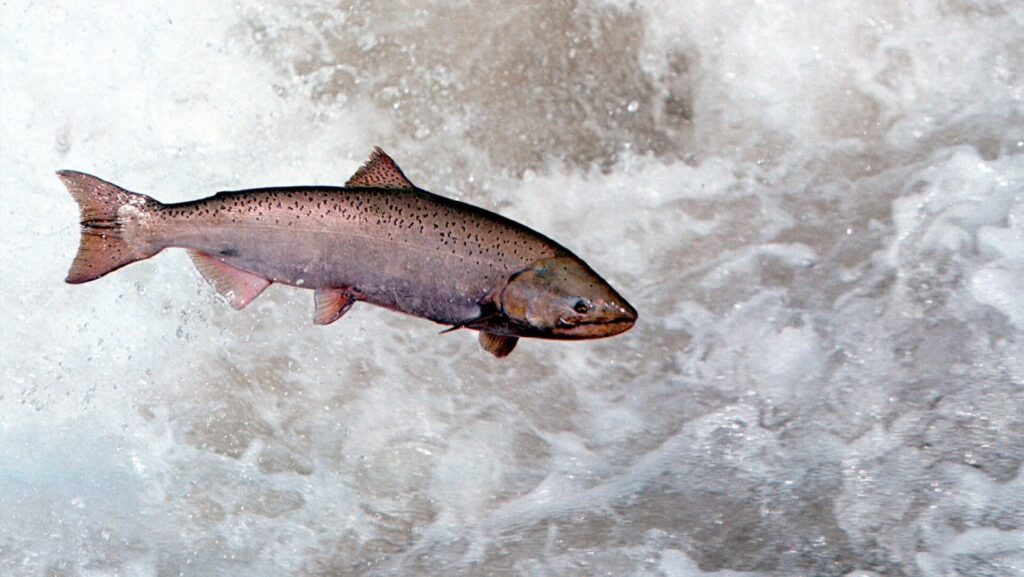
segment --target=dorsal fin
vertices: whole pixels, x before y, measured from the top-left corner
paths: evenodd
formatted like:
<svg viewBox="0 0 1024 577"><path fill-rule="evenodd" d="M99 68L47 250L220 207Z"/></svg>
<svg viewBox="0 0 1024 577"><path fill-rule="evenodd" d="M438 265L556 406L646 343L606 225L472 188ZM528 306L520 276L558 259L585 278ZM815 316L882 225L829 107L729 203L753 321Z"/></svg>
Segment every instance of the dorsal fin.
<svg viewBox="0 0 1024 577"><path fill-rule="evenodd" d="M357 187L399 189L415 189L414 185L408 180L394 161L379 147L375 147L370 157L364 164L346 183L346 187Z"/></svg>

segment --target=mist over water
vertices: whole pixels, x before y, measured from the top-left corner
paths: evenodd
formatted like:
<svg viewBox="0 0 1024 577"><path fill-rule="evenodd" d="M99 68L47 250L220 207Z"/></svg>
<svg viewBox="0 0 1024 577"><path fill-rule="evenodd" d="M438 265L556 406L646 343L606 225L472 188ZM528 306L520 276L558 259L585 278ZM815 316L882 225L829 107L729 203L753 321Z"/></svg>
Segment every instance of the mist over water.
<svg viewBox="0 0 1024 577"><path fill-rule="evenodd" d="M938 575L1024 575L1024 60L1024 4L1013 2L650 2L271 3L220 7L14 3L3 7L0 42L2 336L0 406L0 572L4 575L647 575L651 576ZM523 340L509 359L495 360L465 330L441 336L432 324L361 304L329 328L312 326L312 293L274 285L241 313L221 302L177 250L82 286L62 284L78 244L77 210L52 171L78 168L169 203L255 186L345 182L375 145L383 145L418 186L502 212L566 244L609 280L641 313L636 328L610 340L570 343Z"/></svg>

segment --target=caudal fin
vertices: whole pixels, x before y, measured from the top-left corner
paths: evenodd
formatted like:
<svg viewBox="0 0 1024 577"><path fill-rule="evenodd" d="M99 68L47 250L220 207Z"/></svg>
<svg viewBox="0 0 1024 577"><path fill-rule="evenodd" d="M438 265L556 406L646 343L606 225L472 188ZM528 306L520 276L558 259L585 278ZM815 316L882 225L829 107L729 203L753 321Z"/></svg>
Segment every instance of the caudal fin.
<svg viewBox="0 0 1024 577"><path fill-rule="evenodd" d="M147 196L127 191L111 183L81 172L63 170L56 173L79 205L81 217L81 234L79 250L66 279L66 283L77 284L94 280L130 263L147 258L159 252L148 243L131 242L140 235L131 233L138 221L160 204Z"/></svg>

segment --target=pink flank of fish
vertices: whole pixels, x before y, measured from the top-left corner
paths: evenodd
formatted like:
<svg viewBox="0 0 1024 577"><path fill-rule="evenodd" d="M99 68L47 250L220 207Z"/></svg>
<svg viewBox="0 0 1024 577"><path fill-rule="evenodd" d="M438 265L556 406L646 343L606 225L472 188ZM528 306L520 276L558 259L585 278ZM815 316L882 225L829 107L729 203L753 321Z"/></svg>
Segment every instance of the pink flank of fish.
<svg viewBox="0 0 1024 577"><path fill-rule="evenodd" d="M245 307L273 282L315 290L315 324L327 325L340 318L358 300L434 321L451 327L444 332L462 328L478 330L482 347L499 358L510 354L520 337L555 339L589 339L611 336L628 330L637 319L637 311L582 260L552 240L520 224L483 209L427 192L414 186L387 154L378 148L344 187L304 186L221 192L209 198L167 205L83 173L65 170L57 173L79 205L81 214L81 242L66 281L75 284L92 281L128 264L154 256L167 247L186 248L202 276L237 310Z"/></svg>

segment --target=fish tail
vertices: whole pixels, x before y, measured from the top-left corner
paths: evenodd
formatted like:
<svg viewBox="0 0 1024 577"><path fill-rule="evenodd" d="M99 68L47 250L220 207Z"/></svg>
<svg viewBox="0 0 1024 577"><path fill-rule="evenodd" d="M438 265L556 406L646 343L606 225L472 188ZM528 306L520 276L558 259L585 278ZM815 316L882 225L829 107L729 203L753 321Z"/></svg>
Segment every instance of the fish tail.
<svg viewBox="0 0 1024 577"><path fill-rule="evenodd" d="M128 264L154 256L163 247L155 247L152 243L140 241L137 223L149 217L160 204L150 197L125 190L111 183L81 172L63 170L56 173L79 205L81 218L81 233L79 249L66 279L66 283L79 284L94 280Z"/></svg>

